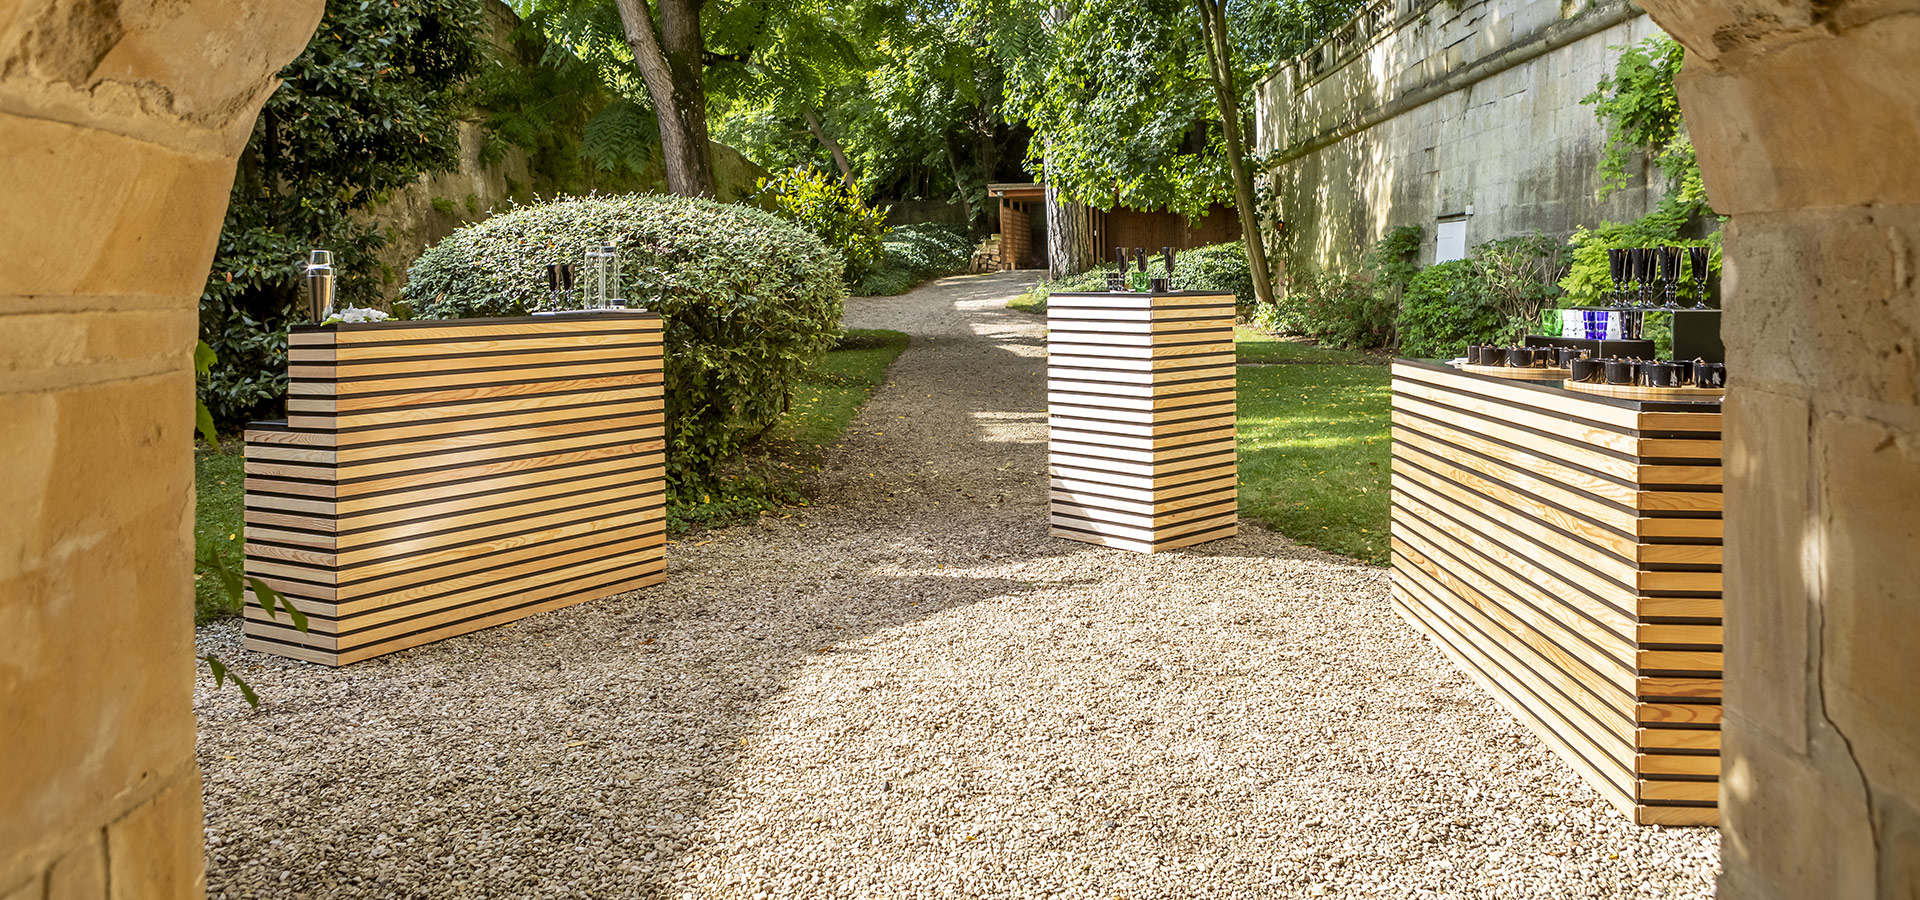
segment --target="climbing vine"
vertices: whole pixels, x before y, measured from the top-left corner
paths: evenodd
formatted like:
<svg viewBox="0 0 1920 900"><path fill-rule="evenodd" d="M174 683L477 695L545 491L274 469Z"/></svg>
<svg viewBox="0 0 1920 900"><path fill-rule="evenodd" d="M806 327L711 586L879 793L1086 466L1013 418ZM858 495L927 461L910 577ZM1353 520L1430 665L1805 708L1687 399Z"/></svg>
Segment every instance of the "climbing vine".
<svg viewBox="0 0 1920 900"><path fill-rule="evenodd" d="M1628 182L1627 166L1635 153L1646 152L1668 181L1667 191L1653 211L1633 223L1604 222L1594 227L1580 226L1569 239L1571 266L1560 283L1569 304L1603 303L1609 284L1606 249L1664 245L1692 246L1703 245L1712 248L1710 271L1717 274L1720 262L1718 230L1703 234L1695 224L1713 215L1677 98L1674 80L1682 64L1683 48L1667 36L1657 35L1624 50L1614 72L1604 77L1582 103L1595 107L1595 115L1607 129L1609 139L1598 167L1601 199ZM1693 300L1691 281L1681 286L1681 299Z"/></svg>
<svg viewBox="0 0 1920 900"><path fill-rule="evenodd" d="M1624 50L1613 73L1604 77L1580 103L1595 107L1596 116L1607 127L1607 140L1599 166L1601 200L1631 182L1629 167L1636 153L1647 152L1656 167L1668 178L1672 188L1683 190L1698 183L1698 166L1675 90L1675 78L1683 63L1684 49L1669 37L1658 34Z"/></svg>

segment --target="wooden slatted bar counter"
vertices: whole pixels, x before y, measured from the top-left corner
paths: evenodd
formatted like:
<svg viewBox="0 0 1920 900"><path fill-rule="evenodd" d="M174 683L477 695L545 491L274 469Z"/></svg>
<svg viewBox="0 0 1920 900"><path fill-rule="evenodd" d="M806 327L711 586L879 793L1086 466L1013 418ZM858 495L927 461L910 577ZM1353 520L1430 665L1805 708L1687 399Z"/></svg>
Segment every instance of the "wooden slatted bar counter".
<svg viewBox="0 0 1920 900"><path fill-rule="evenodd" d="M1234 334L1234 297L1230 294L1121 292L1117 293L1054 293L1048 305L1049 347L1048 371L1050 523L1053 536L1144 552L1166 550L1231 536L1237 532L1236 417Z"/></svg>
<svg viewBox="0 0 1920 900"><path fill-rule="evenodd" d="M1447 367L1403 361L1393 365L1392 594L1397 611L1434 639L1449 656L1605 796L1640 824L1717 825L1722 662L1720 404L1643 401L1574 392L1561 387L1464 373Z"/></svg>
<svg viewBox="0 0 1920 900"><path fill-rule="evenodd" d="M299 327L290 335L290 395L286 422L256 423L245 434L245 568L309 615L309 632L294 630L286 613L270 618L249 590L244 625L246 647L329 665L341 665L659 582L664 578L664 423L660 318L639 312Z"/></svg>

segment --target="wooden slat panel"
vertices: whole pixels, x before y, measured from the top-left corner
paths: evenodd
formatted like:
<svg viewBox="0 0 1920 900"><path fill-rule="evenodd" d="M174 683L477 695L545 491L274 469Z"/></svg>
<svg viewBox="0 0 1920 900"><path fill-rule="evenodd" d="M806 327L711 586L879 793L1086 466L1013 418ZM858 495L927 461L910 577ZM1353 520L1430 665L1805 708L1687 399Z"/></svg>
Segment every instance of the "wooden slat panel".
<svg viewBox="0 0 1920 900"><path fill-rule="evenodd" d="M1699 412L1644 408L1643 402L1581 395L1405 363L1396 365L1393 404L1392 562L1395 609L1438 642L1449 656L1636 822L1681 825L1716 821L1722 658L1719 427L1717 406L1702 404Z"/></svg>
<svg viewBox="0 0 1920 900"><path fill-rule="evenodd" d="M1718 799L1719 785L1717 781L1684 781L1642 780L1640 784L1639 799L1643 801L1683 801L1715 803Z"/></svg>
<svg viewBox="0 0 1920 900"><path fill-rule="evenodd" d="M1640 728L1636 735L1636 744L1645 749L1718 751L1721 747L1721 732L1715 729L1646 728Z"/></svg>
<svg viewBox="0 0 1920 900"><path fill-rule="evenodd" d="M1451 393L1471 395L1497 403L1532 410L1540 410L1625 429L1638 428L1642 414L1634 408L1606 403L1587 396L1560 391L1550 393L1487 378L1465 379L1456 374L1403 363L1394 363L1391 374L1397 380L1441 388Z"/></svg>
<svg viewBox="0 0 1920 900"><path fill-rule="evenodd" d="M1232 354L1233 298L1227 294L1197 297L1123 293L1077 295L1050 306L1048 383L1051 534L1112 547L1151 552L1236 534L1235 367Z"/></svg>
<svg viewBox="0 0 1920 900"><path fill-rule="evenodd" d="M1640 825L1717 827L1721 824L1717 806L1658 806L1644 805L1636 808L1634 822Z"/></svg>
<svg viewBox="0 0 1920 900"><path fill-rule="evenodd" d="M1660 703L1643 703L1636 708L1636 720L1644 724L1668 724L1719 725L1721 720L1721 709L1720 705Z"/></svg>
<svg viewBox="0 0 1920 900"><path fill-rule="evenodd" d="M1636 773L1645 776L1677 775L1718 777L1720 773L1720 757L1708 755L1639 754L1636 758Z"/></svg>
<svg viewBox="0 0 1920 900"><path fill-rule="evenodd" d="M1417 628L1432 637L1443 652L1469 676L1567 762L1605 798L1626 811L1631 803L1632 773L1615 760L1626 751L1597 745L1576 729L1572 728L1553 705L1541 702L1525 676L1517 676L1494 658L1484 654L1446 618L1435 614L1428 604L1434 601L1415 584L1395 580L1392 592L1394 609Z"/></svg>
<svg viewBox="0 0 1920 900"><path fill-rule="evenodd" d="M1690 700L1720 700L1723 696L1723 680L1717 677L1665 676L1642 675L1637 681L1637 695L1643 699L1660 698L1666 699L1683 698Z"/></svg>
<svg viewBox="0 0 1920 900"><path fill-rule="evenodd" d="M664 577L664 428L657 315L617 314L612 316L364 326L294 332L296 366L288 427L261 427L248 448L247 567L311 616L312 630L303 634L250 603L244 624L248 647L335 666L657 582Z"/></svg>

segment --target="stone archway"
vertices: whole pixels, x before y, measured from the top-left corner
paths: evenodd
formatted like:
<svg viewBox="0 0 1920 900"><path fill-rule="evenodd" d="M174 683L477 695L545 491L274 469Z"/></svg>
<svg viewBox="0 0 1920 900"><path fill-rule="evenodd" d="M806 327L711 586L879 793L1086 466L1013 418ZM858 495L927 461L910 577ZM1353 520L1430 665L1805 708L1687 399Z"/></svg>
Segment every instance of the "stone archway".
<svg viewBox="0 0 1920 900"><path fill-rule="evenodd" d="M1745 0L1715 3L1645 0L1651 15L1689 50L1678 89L1713 204L1726 215L1726 347L1738 380L1727 400L1726 664L1722 895L1735 898L1912 897L1920 891L1920 591L1920 254L1920 2Z"/></svg>
<svg viewBox="0 0 1920 900"><path fill-rule="evenodd" d="M0 897L185 898L202 894L201 788L192 709L192 352L198 305L235 170L258 109L277 84L272 75L301 50L321 16L321 0L15 0L0 5L0 774Z"/></svg>

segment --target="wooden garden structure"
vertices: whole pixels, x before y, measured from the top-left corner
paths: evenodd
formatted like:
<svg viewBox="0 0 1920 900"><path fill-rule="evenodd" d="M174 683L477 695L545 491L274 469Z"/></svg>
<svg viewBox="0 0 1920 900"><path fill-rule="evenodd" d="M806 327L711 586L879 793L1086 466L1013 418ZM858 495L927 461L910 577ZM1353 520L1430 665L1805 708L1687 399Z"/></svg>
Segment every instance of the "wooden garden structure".
<svg viewBox="0 0 1920 900"><path fill-rule="evenodd" d="M1614 397L1401 360L1393 366L1392 595L1395 607L1604 796L1640 824L1717 825L1722 681L1721 414L1718 402L1665 402Z"/></svg>
<svg viewBox="0 0 1920 900"><path fill-rule="evenodd" d="M1236 416L1233 295L1206 292L1053 293L1048 304L1048 378L1050 521L1052 535L1147 553L1186 546L1237 533Z"/></svg>
<svg viewBox="0 0 1920 900"><path fill-rule="evenodd" d="M296 327L290 338L290 395L286 422L255 423L246 431L245 567L309 616L310 631L296 631L285 613L270 617L249 590L244 625L246 647L329 665L342 665L557 608L657 583L664 578L664 425L660 318L650 313L599 313L519 318Z"/></svg>

